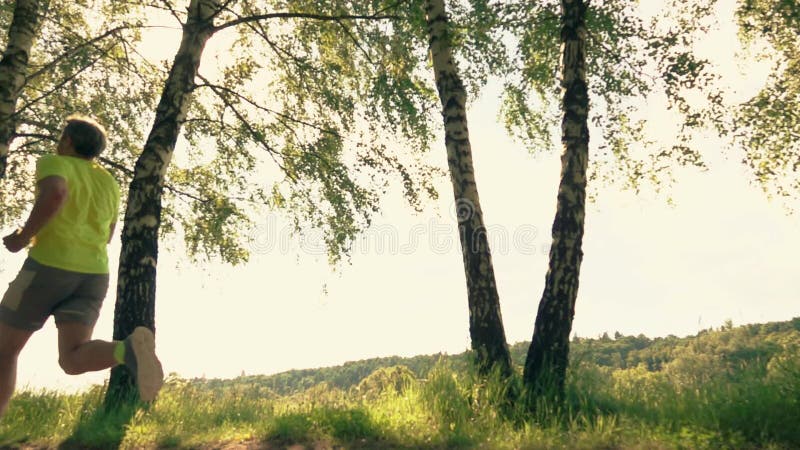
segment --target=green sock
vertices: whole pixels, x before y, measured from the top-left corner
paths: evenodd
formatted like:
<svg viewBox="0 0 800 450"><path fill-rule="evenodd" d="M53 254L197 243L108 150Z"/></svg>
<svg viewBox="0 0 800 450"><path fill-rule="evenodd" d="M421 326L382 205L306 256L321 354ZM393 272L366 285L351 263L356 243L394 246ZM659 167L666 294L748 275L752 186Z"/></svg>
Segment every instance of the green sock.
<svg viewBox="0 0 800 450"><path fill-rule="evenodd" d="M124 341L118 341L115 345L113 352L114 358L118 364L124 364L125 360L125 345Z"/></svg>

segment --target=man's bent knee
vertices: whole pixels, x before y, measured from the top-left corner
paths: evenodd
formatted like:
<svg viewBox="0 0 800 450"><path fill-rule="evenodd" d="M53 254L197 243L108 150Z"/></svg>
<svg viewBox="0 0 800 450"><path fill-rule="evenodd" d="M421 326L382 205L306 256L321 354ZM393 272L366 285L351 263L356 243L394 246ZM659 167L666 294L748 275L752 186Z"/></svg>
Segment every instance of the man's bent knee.
<svg viewBox="0 0 800 450"><path fill-rule="evenodd" d="M59 364L65 373L69 375L78 375L87 372L78 359L76 351L78 348L90 341L93 327L77 322L57 322L59 334Z"/></svg>
<svg viewBox="0 0 800 450"><path fill-rule="evenodd" d="M68 375L77 375L81 374L85 372L78 364L74 357L70 355L59 355L59 364L63 371Z"/></svg>

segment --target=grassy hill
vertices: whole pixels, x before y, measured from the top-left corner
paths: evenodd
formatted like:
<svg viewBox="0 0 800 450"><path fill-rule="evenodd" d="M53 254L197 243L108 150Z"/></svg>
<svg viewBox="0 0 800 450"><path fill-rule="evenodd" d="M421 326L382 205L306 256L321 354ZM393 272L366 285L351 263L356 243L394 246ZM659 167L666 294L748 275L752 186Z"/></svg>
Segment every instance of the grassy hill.
<svg viewBox="0 0 800 450"><path fill-rule="evenodd" d="M570 350L571 364L587 364L609 369L632 369L642 366L651 372L660 371L677 360L697 359L701 355L706 355L713 360L730 365L765 362L784 351L787 346L800 346L800 317L790 321L748 325L737 327L726 325L719 330L707 329L695 335L680 338L675 336L649 338L643 335L627 337L616 332L613 338L606 334L598 338L573 338ZM425 379L437 364L445 361L455 372L464 372L469 368L470 354L466 352L454 355L439 354L418 356L407 358L394 356L347 362L339 366L311 369L293 370L273 375L244 376L228 380L191 380L210 388L224 388L248 386L259 386L279 395L287 395L305 390L321 383L342 389L349 389L378 369L396 366L405 366L419 379ZM510 346L512 360L518 368L522 368L530 342L520 342Z"/></svg>
<svg viewBox="0 0 800 450"><path fill-rule="evenodd" d="M789 321L707 330L690 337L648 338L644 336L605 335L595 339L573 339L566 401L562 404L538 403L534 413L508 400L508 392L519 385L518 375L510 380L483 380L470 371L469 354L376 358L321 369L297 370L269 376L246 376L231 380L215 380L170 378L158 400L150 407L106 411L102 405L103 386L75 396L51 392L22 392L13 399L6 417L0 423L0 445L9 448L281 448L297 445L309 448L469 448L704 449L735 448L800 449L800 317ZM528 345L519 342L511 347L514 362L521 367Z"/></svg>

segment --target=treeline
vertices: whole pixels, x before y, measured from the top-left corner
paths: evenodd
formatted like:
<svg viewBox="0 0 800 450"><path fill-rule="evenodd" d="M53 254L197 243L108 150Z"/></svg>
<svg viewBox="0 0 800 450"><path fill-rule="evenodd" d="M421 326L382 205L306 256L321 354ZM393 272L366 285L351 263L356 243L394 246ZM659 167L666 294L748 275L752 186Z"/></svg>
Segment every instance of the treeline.
<svg viewBox="0 0 800 450"><path fill-rule="evenodd" d="M765 367L774 359L800 351L800 316L789 321L746 325L734 327L728 322L718 329L703 330L695 335L684 337L673 336L650 338L643 335L627 336L617 333L611 336L606 333L597 338L573 337L570 354L571 364L589 365L608 370L642 368L650 372L664 371L670 366L701 363L723 371L727 368L739 369L745 366ZM278 395L287 395L308 389L323 383L329 386L345 390L358 386L361 381L378 370L403 365L418 379L425 379L437 364L445 363L457 373L469 370L471 358L469 351L455 355L440 354L422 355L406 358L395 356L348 362L340 366L312 369L292 370L272 375L241 376L235 379L195 379L190 382L200 384L210 389L242 389L263 391ZM515 367L520 368L524 363L529 342L520 342L510 346L511 357Z"/></svg>
<svg viewBox="0 0 800 450"><path fill-rule="evenodd" d="M577 338L573 339L572 360L592 363L600 366L621 369L635 368L642 365L649 371L659 371L664 369L666 365L682 358L704 355L715 360L733 365L757 362L767 363L772 358L790 349L800 349L800 318L795 318L789 321L755 324L733 327L729 321L718 330L710 329L700 331L697 335L680 338L672 335L665 337L649 338L642 335L632 336L615 335L613 339L606 334L597 339Z"/></svg>

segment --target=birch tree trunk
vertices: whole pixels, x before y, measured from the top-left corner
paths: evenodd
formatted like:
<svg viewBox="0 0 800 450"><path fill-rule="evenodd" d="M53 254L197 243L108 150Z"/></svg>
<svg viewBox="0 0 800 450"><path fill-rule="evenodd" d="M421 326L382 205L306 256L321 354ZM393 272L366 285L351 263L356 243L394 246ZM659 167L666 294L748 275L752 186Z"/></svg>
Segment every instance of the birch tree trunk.
<svg viewBox="0 0 800 450"><path fill-rule="evenodd" d="M587 7L584 0L561 0L562 79L563 101L562 140L563 146L561 179L557 199L557 209L552 229L552 244L549 264L544 291L540 302L531 345L528 352L523 375L523 380L527 388L536 395L549 394L562 395L568 362L569 342L579 282L579 274L583 253L581 248L584 229L586 179L589 135L587 123L589 102L586 78L586 34L585 15Z"/></svg>
<svg viewBox="0 0 800 450"><path fill-rule="evenodd" d="M17 101L26 81L26 77L31 49L37 32L40 18L48 7L50 0L16 0L12 21L8 33L7 46L0 61L0 179L5 177L9 149L16 131L16 122L15 115Z"/></svg>
<svg viewBox="0 0 800 450"><path fill-rule="evenodd" d="M466 116L466 92L452 55L444 0L426 0L424 4L426 15L430 49L437 87L442 107L448 163L454 194L468 295L471 347L476 354L479 370L485 374L495 366L506 375L510 374L511 365L509 352L503 326L491 255L476 184Z"/></svg>
<svg viewBox="0 0 800 450"><path fill-rule="evenodd" d="M219 7L219 0L191 0L181 42L161 96L154 123L143 150L135 165L133 179L130 185L124 226L118 276L117 299L115 307L113 339L118 340L124 339L138 326L145 326L155 331L156 276L158 253L158 233L161 217L164 178L184 119L189 106L202 53L206 42L214 32L213 19ZM125 367L116 367L112 371L105 403L112 406L123 400L134 398L135 390L132 378Z"/></svg>

